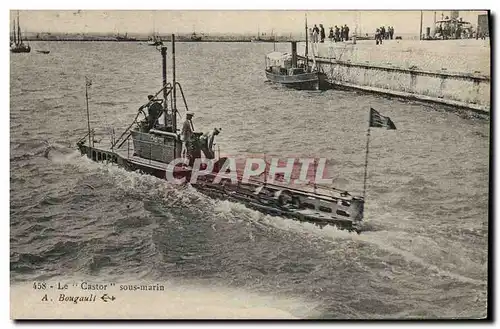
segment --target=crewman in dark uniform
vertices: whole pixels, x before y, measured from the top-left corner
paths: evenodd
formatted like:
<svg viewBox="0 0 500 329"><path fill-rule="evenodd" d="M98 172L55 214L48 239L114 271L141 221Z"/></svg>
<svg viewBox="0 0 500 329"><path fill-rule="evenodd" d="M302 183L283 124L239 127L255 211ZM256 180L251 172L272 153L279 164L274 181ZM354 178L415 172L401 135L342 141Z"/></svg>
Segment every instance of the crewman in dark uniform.
<svg viewBox="0 0 500 329"><path fill-rule="evenodd" d="M215 157L214 142L215 136L216 136L220 133L220 129L214 127L213 131L203 134L200 139L201 145L201 149L207 159L214 159Z"/></svg>
<svg viewBox="0 0 500 329"><path fill-rule="evenodd" d="M163 107L161 104L162 100L156 99L155 100L153 95L148 95L148 98L149 102L139 108L139 112L146 108L148 109L148 113L146 117L147 125L147 131L151 130L155 126L157 121L161 115L163 111Z"/></svg>
<svg viewBox="0 0 500 329"><path fill-rule="evenodd" d="M161 115L163 111L163 107L159 101L155 99L153 95L148 95L148 99L150 102L148 108L148 128L151 129L155 126L157 121Z"/></svg>

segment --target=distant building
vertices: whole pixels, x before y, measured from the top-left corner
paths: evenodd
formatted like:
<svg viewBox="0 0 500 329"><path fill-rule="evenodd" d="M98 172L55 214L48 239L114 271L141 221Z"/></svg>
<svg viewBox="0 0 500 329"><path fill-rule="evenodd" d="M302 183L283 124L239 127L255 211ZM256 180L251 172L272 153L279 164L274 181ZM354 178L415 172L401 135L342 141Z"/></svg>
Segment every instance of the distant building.
<svg viewBox="0 0 500 329"><path fill-rule="evenodd" d="M478 25L477 32L480 37L482 35L486 37L489 37L489 29L488 14L480 14L482 15L478 15L478 22L477 27Z"/></svg>

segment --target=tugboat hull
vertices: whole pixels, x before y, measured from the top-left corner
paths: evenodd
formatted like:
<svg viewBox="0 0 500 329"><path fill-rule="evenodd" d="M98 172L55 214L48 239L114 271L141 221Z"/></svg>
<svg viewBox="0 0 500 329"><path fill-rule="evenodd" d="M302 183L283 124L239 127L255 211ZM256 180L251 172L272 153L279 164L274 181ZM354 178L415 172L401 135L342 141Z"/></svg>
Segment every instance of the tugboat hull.
<svg viewBox="0 0 500 329"><path fill-rule="evenodd" d="M266 70L266 76L270 82L278 83L290 88L302 90L323 90L328 89L329 86L326 74L319 72L308 73L293 75L283 75L275 74Z"/></svg>

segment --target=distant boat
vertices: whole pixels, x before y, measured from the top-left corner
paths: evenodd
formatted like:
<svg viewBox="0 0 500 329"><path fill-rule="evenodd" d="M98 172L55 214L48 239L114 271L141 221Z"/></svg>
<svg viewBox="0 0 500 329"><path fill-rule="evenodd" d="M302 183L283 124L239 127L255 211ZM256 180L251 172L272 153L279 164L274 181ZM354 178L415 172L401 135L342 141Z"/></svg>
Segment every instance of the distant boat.
<svg viewBox="0 0 500 329"><path fill-rule="evenodd" d="M269 37L271 38L266 39L260 38L250 40L253 42L277 42L275 38L273 37Z"/></svg>
<svg viewBox="0 0 500 329"><path fill-rule="evenodd" d="M202 36L197 35L196 32L193 32L191 36L191 41L200 41L202 40Z"/></svg>
<svg viewBox="0 0 500 329"><path fill-rule="evenodd" d="M159 46L163 44L163 43L160 36L157 33L157 31L155 25L155 21L154 12L153 15L153 30L152 35L149 36L147 43L150 46Z"/></svg>
<svg viewBox="0 0 500 329"><path fill-rule="evenodd" d="M32 50L30 46L27 42L26 45L23 41L20 25L19 18L19 10L17 13L17 30L16 27L16 22L14 18L13 31L13 38L10 44L10 51L13 53L28 53Z"/></svg>
<svg viewBox="0 0 500 329"><path fill-rule="evenodd" d="M266 38L261 37L260 30L258 32L257 38L255 38L251 39L251 42L275 42L277 41L275 36L274 35L274 30L272 30L271 35L270 37L266 37Z"/></svg>
<svg viewBox="0 0 500 329"><path fill-rule="evenodd" d="M116 38L117 41L127 42L128 41L137 41L137 39L132 37L128 37L128 35L126 32L124 36L122 36L118 34L117 34L115 38Z"/></svg>
<svg viewBox="0 0 500 329"><path fill-rule="evenodd" d="M36 50L37 53L45 54L49 54L51 52L48 50Z"/></svg>
<svg viewBox="0 0 500 329"><path fill-rule="evenodd" d="M163 45L161 44L163 43L160 37L156 35L152 35L154 36L150 36L148 40L148 45L153 46Z"/></svg>

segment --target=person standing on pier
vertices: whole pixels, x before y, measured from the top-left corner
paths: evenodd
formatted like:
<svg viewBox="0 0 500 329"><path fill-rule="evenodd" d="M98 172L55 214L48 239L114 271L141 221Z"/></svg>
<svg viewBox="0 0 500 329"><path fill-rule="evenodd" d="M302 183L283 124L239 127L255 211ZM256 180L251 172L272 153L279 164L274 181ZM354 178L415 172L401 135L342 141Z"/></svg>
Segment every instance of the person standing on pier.
<svg viewBox="0 0 500 329"><path fill-rule="evenodd" d="M340 31L340 41L344 41L345 34L344 27L345 26L341 26Z"/></svg>
<svg viewBox="0 0 500 329"><path fill-rule="evenodd" d="M381 32L380 28L377 28L375 33L375 37L376 45L382 44L382 39Z"/></svg>
<svg viewBox="0 0 500 329"><path fill-rule="evenodd" d="M346 23L344 26L344 29L345 41L348 41L349 39L349 28Z"/></svg>
<svg viewBox="0 0 500 329"><path fill-rule="evenodd" d="M324 26L323 28L323 24L320 24L320 35L321 41L319 42L324 43L324 40L326 36Z"/></svg>
<svg viewBox="0 0 500 329"><path fill-rule="evenodd" d="M330 27L329 34L329 38L332 43L334 40L334 36L333 27Z"/></svg>
<svg viewBox="0 0 500 329"><path fill-rule="evenodd" d="M313 43L318 43L319 33L320 32L319 29L316 24L315 24L313 28Z"/></svg>
<svg viewBox="0 0 500 329"><path fill-rule="evenodd" d="M335 25L335 42L341 41L340 40L340 31L337 25Z"/></svg>

